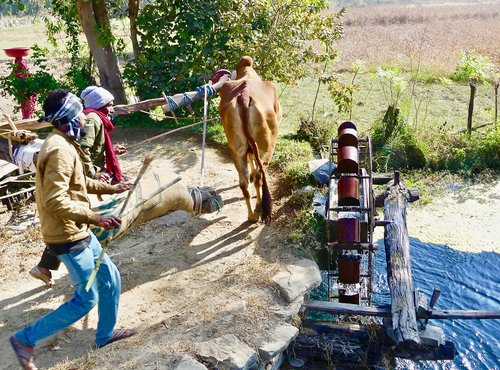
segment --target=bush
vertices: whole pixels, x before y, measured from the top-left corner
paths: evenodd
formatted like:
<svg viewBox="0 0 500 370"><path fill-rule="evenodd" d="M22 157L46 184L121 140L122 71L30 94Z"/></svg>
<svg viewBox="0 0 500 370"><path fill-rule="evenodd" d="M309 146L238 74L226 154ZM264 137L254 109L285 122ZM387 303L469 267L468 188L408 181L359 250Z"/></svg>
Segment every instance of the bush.
<svg viewBox="0 0 500 370"><path fill-rule="evenodd" d="M296 141L288 138L280 137L277 143L271 164L278 167L284 175L286 181L290 182L294 187L299 187L310 183L311 175L309 171L308 161L314 159L312 147L308 142L300 141Z"/></svg>
<svg viewBox="0 0 500 370"><path fill-rule="evenodd" d="M387 171L391 169L416 169L425 167L427 163L427 151L425 145L416 136L409 126L399 119L397 124L391 127L391 130L387 131L387 125L384 120L377 122L372 128L372 142L375 170L382 171Z"/></svg>
<svg viewBox="0 0 500 370"><path fill-rule="evenodd" d="M435 156L430 164L432 168L440 170L446 170L466 176L472 176L487 169L500 170L500 125L483 134L477 133L470 135L464 133L460 135L455 135L443 134L441 140L441 145L442 151L436 151Z"/></svg>
<svg viewBox="0 0 500 370"><path fill-rule="evenodd" d="M42 104L49 92L55 89L66 87L64 83L58 82L53 76L47 65L47 59L45 55L45 51L35 45L32 49L33 53L30 59L34 65L29 72L23 67L18 68L14 62L10 62L10 69L16 69L16 73L12 73L4 77L0 77L0 93L4 96L11 95L19 105L20 104L32 95L36 95L39 103ZM16 77L18 74L26 77L23 78ZM16 106L15 109L20 110L19 106Z"/></svg>
<svg viewBox="0 0 500 370"><path fill-rule="evenodd" d="M295 139L309 142L312 146L315 152L321 152L325 146L329 147L331 138L335 137L337 134L337 127L331 122L325 120L317 119L313 121L309 120L310 119L301 118L300 126L295 137Z"/></svg>

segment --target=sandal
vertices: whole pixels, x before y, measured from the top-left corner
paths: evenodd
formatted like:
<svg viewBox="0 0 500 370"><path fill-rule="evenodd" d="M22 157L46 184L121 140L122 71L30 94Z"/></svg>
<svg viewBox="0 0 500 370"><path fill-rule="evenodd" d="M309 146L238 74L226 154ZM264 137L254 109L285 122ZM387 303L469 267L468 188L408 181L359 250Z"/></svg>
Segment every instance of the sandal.
<svg viewBox="0 0 500 370"><path fill-rule="evenodd" d="M188 189L194 201L194 211L196 214L205 213L212 213L218 211L222 208L224 204L221 196L213 189L209 187L196 187Z"/></svg>
<svg viewBox="0 0 500 370"><path fill-rule="evenodd" d="M96 344L96 348L101 348L107 345L120 340L125 339L134 335L137 334L137 330L133 329L116 329L118 330L114 330L111 336L105 344L101 345Z"/></svg>
<svg viewBox="0 0 500 370"><path fill-rule="evenodd" d="M44 282L46 286L51 287L53 286L53 282L51 278L51 276L49 276L43 273L38 267L39 266L34 266L29 272L29 273L32 277L40 280Z"/></svg>
<svg viewBox="0 0 500 370"><path fill-rule="evenodd" d="M18 341L14 334L10 338L10 342L13 349L23 369L28 370L37 370L37 369L33 362L33 348Z"/></svg>

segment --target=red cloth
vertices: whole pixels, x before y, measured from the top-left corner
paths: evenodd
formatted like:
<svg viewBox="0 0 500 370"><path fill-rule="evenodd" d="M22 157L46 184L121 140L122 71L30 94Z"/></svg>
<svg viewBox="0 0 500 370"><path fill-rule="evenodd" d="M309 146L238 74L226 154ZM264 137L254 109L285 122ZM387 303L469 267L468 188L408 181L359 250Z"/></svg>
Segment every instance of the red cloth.
<svg viewBox="0 0 500 370"><path fill-rule="evenodd" d="M123 180L123 176L116 154L110 137L110 133L114 128L113 124L107 115L96 109L87 108L82 111L86 114L93 112L97 114L101 120L103 124L104 128L105 142L105 167L106 171L112 175L114 180L113 182L120 182Z"/></svg>

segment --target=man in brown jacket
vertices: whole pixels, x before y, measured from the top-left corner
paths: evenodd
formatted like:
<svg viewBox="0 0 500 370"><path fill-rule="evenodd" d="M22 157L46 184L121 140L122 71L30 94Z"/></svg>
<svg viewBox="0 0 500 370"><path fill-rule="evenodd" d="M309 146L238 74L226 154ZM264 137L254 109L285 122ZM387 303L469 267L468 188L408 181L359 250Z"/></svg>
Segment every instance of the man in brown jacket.
<svg viewBox="0 0 500 370"><path fill-rule="evenodd" d="M91 210L87 193L108 194L124 192L130 188L130 184L124 183L109 185L86 177L79 153L81 149L77 141L84 132L84 117L79 99L74 95L64 90L56 90L49 94L43 106L45 113L44 119L51 122L55 127L42 146L38 157L36 179L36 201L40 219L42 236L51 254L56 255L59 260L64 263L70 275L74 288L74 297L55 310L9 337L11 344L23 368L32 370L36 368L33 362L33 350L39 341L67 327L82 318L97 304L99 317L96 334L96 346L100 347L135 334L135 330L113 330L116 323L121 285L120 275L116 267L105 253L95 279L88 292L85 288L101 252L102 248L96 237L89 229L89 223L107 229L120 226L121 220L113 216L101 216Z"/></svg>

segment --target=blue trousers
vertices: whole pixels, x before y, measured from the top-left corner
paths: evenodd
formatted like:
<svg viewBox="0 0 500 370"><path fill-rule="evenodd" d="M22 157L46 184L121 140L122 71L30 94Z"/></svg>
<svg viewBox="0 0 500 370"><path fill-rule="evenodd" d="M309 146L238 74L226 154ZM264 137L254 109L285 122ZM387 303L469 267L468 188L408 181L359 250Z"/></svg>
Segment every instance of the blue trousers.
<svg viewBox="0 0 500 370"><path fill-rule="evenodd" d="M104 345L111 336L116 323L121 287L120 275L116 267L105 253L95 279L90 290L86 292L85 287L91 275L96 262L101 252L102 248L95 235L91 233L91 242L87 248L71 253L57 256L65 265L70 275L74 288L74 294L73 298L60 306L54 311L42 317L29 326L17 332L16 337L20 342L32 347L36 346L39 341L54 334L71 325L86 315L94 306L98 303L98 322L96 334L96 345Z"/></svg>

